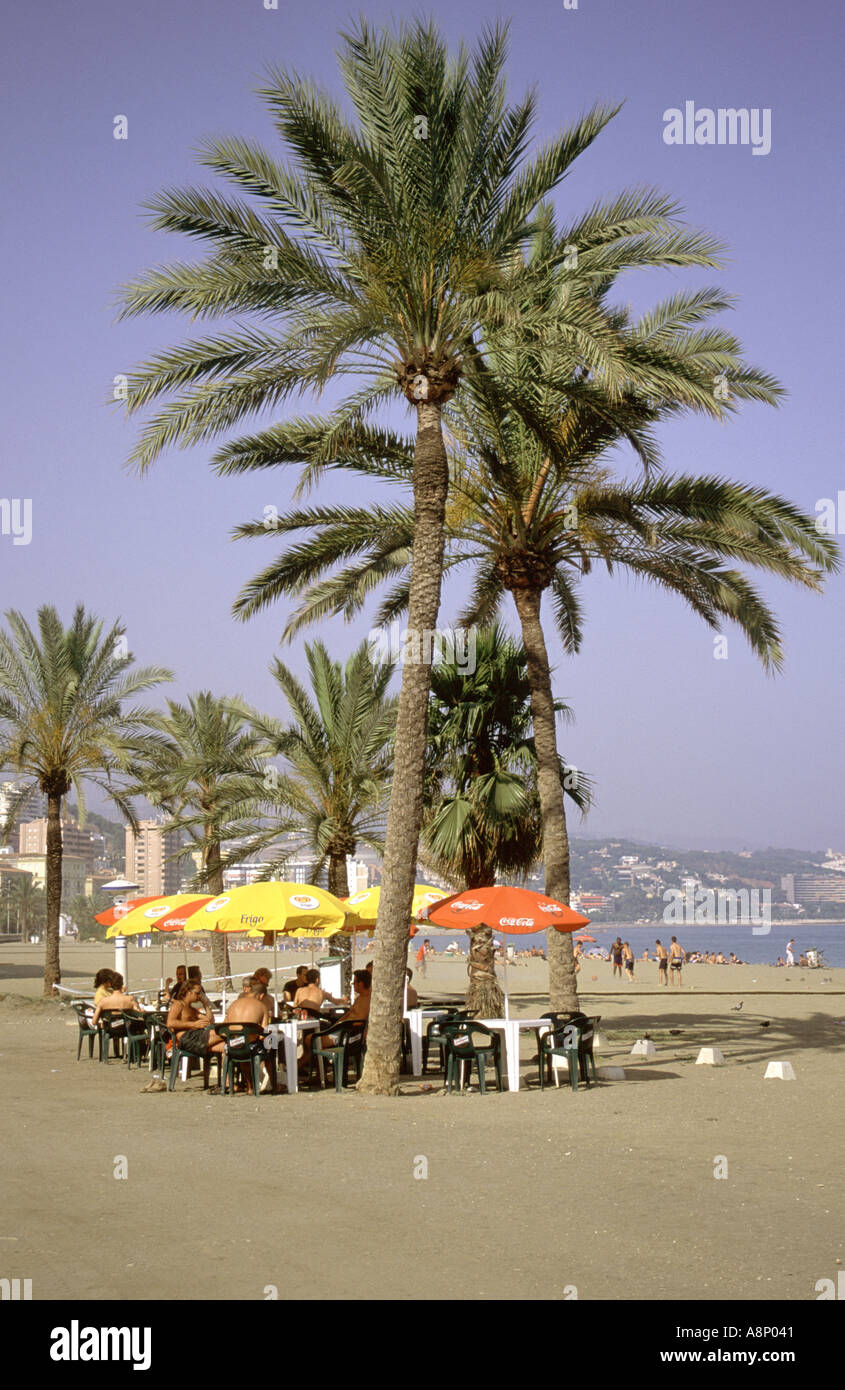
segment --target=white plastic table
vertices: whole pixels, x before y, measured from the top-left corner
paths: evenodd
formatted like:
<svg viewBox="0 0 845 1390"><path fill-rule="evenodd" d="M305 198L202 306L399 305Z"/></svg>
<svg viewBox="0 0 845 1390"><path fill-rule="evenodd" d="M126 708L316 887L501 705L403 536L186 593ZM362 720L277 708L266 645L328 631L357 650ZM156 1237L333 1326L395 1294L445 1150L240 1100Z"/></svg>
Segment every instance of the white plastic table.
<svg viewBox="0 0 845 1390"><path fill-rule="evenodd" d="M265 1049L277 1051L282 1044L284 1046L287 1094L295 1094L298 1090L297 1044L301 1032L321 1028L324 1022L317 1019L295 1019L288 1022L273 1022L267 1025L264 1038Z"/></svg>
<svg viewBox="0 0 845 1390"><path fill-rule="evenodd" d="M519 1043L520 1030L535 1030L539 1028L548 1031L551 1026L550 1019L517 1017L494 1019L481 1019L477 1021L492 1030L500 1030L504 1033L505 1055L508 1087L509 1091L518 1091L520 1086L519 1062L520 1058Z"/></svg>
<svg viewBox="0 0 845 1390"><path fill-rule="evenodd" d="M420 1008L407 1010L404 1015L409 1024L413 1073L415 1077L422 1075L422 1058L423 1020L445 1016L449 1011L444 1008Z"/></svg>

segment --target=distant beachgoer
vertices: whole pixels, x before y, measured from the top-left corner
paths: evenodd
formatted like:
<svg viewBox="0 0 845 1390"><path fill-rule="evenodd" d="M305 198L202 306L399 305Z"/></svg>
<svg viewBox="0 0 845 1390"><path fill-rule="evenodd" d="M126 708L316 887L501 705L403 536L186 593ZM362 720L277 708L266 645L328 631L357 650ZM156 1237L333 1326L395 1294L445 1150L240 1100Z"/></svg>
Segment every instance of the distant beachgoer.
<svg viewBox="0 0 845 1390"><path fill-rule="evenodd" d="M624 967L627 978L632 981L634 980L634 955L629 943L625 942L622 948Z"/></svg>
<svg viewBox="0 0 845 1390"><path fill-rule="evenodd" d="M784 967L785 963L782 957L778 956L776 964L777 967Z"/></svg>
<svg viewBox="0 0 845 1390"><path fill-rule="evenodd" d="M643 961L648 962L649 960L649 950L647 946L643 949L642 958Z"/></svg>
<svg viewBox="0 0 845 1390"><path fill-rule="evenodd" d="M659 939L656 942L656 948L658 968L658 978L660 984L668 986L668 952Z"/></svg>
<svg viewBox="0 0 845 1390"><path fill-rule="evenodd" d="M418 973L424 977L427 973L426 965L427 957L430 946L430 939L425 939L416 954L416 961Z"/></svg>
<svg viewBox="0 0 845 1390"><path fill-rule="evenodd" d="M786 947L786 966L794 966L795 962L794 954L795 946L795 941L793 937L788 943Z"/></svg>
<svg viewBox="0 0 845 1390"><path fill-rule="evenodd" d="M677 941L676 937L672 935L669 951L669 966L671 974L671 981L672 987L680 986L681 982L681 973L684 962L684 951Z"/></svg>
<svg viewBox="0 0 845 1390"><path fill-rule="evenodd" d="M611 947L612 971L612 978L616 976L618 971L619 978L622 978L623 948L621 938L618 937Z"/></svg>

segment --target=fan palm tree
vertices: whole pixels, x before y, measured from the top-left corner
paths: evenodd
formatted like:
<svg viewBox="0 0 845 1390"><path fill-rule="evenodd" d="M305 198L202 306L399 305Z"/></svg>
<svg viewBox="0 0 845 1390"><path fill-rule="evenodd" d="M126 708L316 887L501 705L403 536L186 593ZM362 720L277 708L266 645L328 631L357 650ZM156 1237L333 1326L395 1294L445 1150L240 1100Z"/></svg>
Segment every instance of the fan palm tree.
<svg viewBox="0 0 845 1390"><path fill-rule="evenodd" d="M255 824L249 843L267 854L269 872L291 854L291 839L314 854L314 875L327 870L329 892L342 899L349 896L347 861L360 843L383 853L383 835L393 768L393 748L398 700L387 692L394 669L393 664L374 662L366 642L353 653L344 665L332 659L322 641L306 647L311 693L278 658L270 668L293 716L292 723L276 720L241 706L270 756L282 756L284 768L265 771L263 791L257 795L257 806L265 815L265 825ZM341 956L344 992L351 984L351 941L341 932L333 940L332 949ZM281 814L288 837L276 862L269 851L279 839Z"/></svg>
<svg viewBox="0 0 845 1390"><path fill-rule="evenodd" d="M245 803L256 780L264 774L264 745L233 700L206 692L189 695L186 705L168 700L168 712L156 718L162 738L141 770L137 790L168 814L162 832L184 832L188 841L177 854L183 861L199 850L201 863L195 877L196 886L219 896L224 890L224 869L250 855L248 812ZM226 934L211 932L213 974L228 984L230 966Z"/></svg>
<svg viewBox="0 0 845 1390"><path fill-rule="evenodd" d="M109 630L79 605L67 629L53 606L40 607L35 631L15 609L5 613L9 631L0 632L0 767L16 770L18 789L10 805L9 823L34 789L47 796L46 888L46 939L44 994L49 995L61 979L59 951L59 922L62 892L62 802L73 787L77 799L81 824L85 817L85 783L91 783L119 808L133 826L138 826L128 795L136 764L158 745L153 712L133 703L137 694L173 677L167 669L148 667L131 670L133 659L127 648L123 624L115 623Z"/></svg>
<svg viewBox="0 0 845 1390"><path fill-rule="evenodd" d="M543 853L543 834L536 775L537 759L531 732L530 693L525 654L498 624L475 633L473 668L448 660L433 666L429 721L426 796L422 835L422 859L455 886L455 891L493 885L501 874L523 878ZM486 1016L500 1016L503 1000L495 975L492 929L484 927L470 933L469 985L466 1006ZM582 812L591 803L590 778L561 762L561 783ZM555 701L556 714L571 717L566 704Z"/></svg>
<svg viewBox="0 0 845 1390"><path fill-rule="evenodd" d="M202 443L256 413L350 373L360 383L331 416L324 461L371 440L370 414L393 397L406 401L417 419L412 471L414 511L409 623L417 634L434 629L439 607L448 470L442 427L443 408L465 382L484 376L484 339L495 325L530 322L522 283L548 274L572 252L564 240L553 244L549 264L530 264L519 254L532 237L537 209L619 108L596 107L525 161L536 104L534 95L508 106L504 95L505 28L485 32L471 57L462 47L453 61L434 25L416 22L395 33L374 31L363 21L345 37L340 66L356 119L347 120L332 100L299 78L274 70L262 91L294 162L284 166L251 142L235 138L206 142L201 160L247 199L201 189L168 190L150 204L156 226L209 243L208 257L154 269L124 291L124 314L177 310L202 318L252 312L258 324L187 343L157 357L129 378L127 402L130 413L165 395L176 396L145 428L132 460L143 470L167 447ZM363 1089L393 1090L397 1082L405 938L419 836L430 666L424 661L404 663L395 750L397 795L388 815L377 961ZM710 238L678 226L674 204L652 191L635 190L592 209L584 235L608 265L715 265L718 247ZM611 385L620 385L618 342L599 305L584 295L572 313L560 303L560 338ZM301 461L284 426L274 425L224 448L214 458L220 472L229 473ZM643 359L642 384L659 382L660 368Z"/></svg>

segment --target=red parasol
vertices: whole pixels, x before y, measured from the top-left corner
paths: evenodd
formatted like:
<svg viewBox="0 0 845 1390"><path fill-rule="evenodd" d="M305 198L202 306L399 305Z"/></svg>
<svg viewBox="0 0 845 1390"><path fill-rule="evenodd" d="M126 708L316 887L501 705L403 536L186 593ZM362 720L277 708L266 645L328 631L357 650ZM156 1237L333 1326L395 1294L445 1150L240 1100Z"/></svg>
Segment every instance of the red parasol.
<svg viewBox="0 0 845 1390"><path fill-rule="evenodd" d="M432 922L439 926L461 931L485 926L508 935L538 932L553 927L562 932L569 932L589 924L590 919L545 894L504 884L461 892L430 906L425 915Z"/></svg>

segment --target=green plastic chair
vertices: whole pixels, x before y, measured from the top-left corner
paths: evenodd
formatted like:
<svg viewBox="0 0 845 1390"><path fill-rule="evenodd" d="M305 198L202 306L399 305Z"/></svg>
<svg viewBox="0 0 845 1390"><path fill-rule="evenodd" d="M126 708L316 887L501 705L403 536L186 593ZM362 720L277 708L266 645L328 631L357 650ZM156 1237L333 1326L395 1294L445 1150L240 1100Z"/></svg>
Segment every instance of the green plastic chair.
<svg viewBox="0 0 845 1390"><path fill-rule="evenodd" d="M148 1048L148 1040L147 1021L145 1015L134 1011L121 1011L125 1026L125 1047L124 1052L127 1068L130 1069L134 1060L139 1066L145 1061Z"/></svg>
<svg viewBox="0 0 845 1390"><path fill-rule="evenodd" d="M365 1033L367 1025L365 1021L351 1021L313 1034L309 1073L309 1086L312 1082L316 1064L321 1086L325 1087L325 1065L328 1061L333 1067L335 1090L339 1094L348 1080L348 1065L350 1060L354 1060L356 1065L356 1077L360 1078ZM337 1041L325 1046L322 1039L336 1037Z"/></svg>
<svg viewBox="0 0 845 1390"><path fill-rule="evenodd" d="M226 1094L230 1084L232 1090L228 1093L234 1094L235 1078L235 1070L237 1066L249 1066L251 1074L253 1089L256 1096L260 1094L260 1067L265 1055L263 1040L263 1028L258 1023L231 1023L215 1025L215 1030L225 1042L222 1088L222 1093Z"/></svg>
<svg viewBox="0 0 845 1390"><path fill-rule="evenodd" d="M452 1030L458 1023L470 1020L472 1016L468 1010L448 1009L442 1017L430 1020L422 1041L422 1075L426 1075L428 1071L428 1063L431 1047L438 1047L439 1057L438 1070L445 1071L448 1042Z"/></svg>
<svg viewBox="0 0 845 1390"><path fill-rule="evenodd" d="M121 1057L125 1036L125 1026L123 1020L123 1011L116 1009L103 1009L100 1014L99 1024L100 1038L100 1062L109 1062L109 1044L113 1044L115 1057Z"/></svg>
<svg viewBox="0 0 845 1390"><path fill-rule="evenodd" d="M467 1065L470 1070L467 1079L471 1079L472 1062L475 1061L478 1073L480 1093L486 1094L486 1069L488 1060L493 1062L498 1090L503 1091L501 1052L502 1041L500 1035L479 1022L461 1021L450 1027L446 1058L446 1082L448 1092L452 1091L454 1082L458 1080L463 1090L460 1070Z"/></svg>
<svg viewBox="0 0 845 1390"><path fill-rule="evenodd" d="M172 1047L168 1088L171 1093L174 1089L180 1066L183 1058L187 1058L191 1061L203 1061L203 1089L208 1089L209 1083L211 1066L216 1062L218 1070L218 1081L222 1091L223 1079L223 1072L220 1053L209 1053L204 1057L200 1058L195 1053L181 1050L175 1037L170 1034L169 1030L165 1029L165 1050L167 1038L172 1036ZM215 1031L222 1034L222 1026L215 1025Z"/></svg>
<svg viewBox="0 0 845 1390"><path fill-rule="evenodd" d="M557 1056L566 1059L571 1090L578 1091L579 1076L588 1089L591 1085L589 1073L591 1069L594 1084L598 1084L593 1048L595 1029L600 1019L584 1017L561 1025L540 1039L538 1060L540 1088L545 1089L547 1070L551 1076L552 1057Z"/></svg>
<svg viewBox="0 0 845 1390"><path fill-rule="evenodd" d="M145 1020L147 1035L149 1068L154 1073L163 1075L168 1062L167 1044L170 1040L170 1033L166 1026L168 1010L156 1010L145 1015Z"/></svg>
<svg viewBox="0 0 845 1390"><path fill-rule="evenodd" d="M93 1059L94 1040L100 1038L100 1029L91 1026L91 1020L93 1016L93 1006L85 1003L74 1003L72 1007L76 1013L79 1027L77 1054L77 1062L80 1058L83 1041L87 1038L89 1046L89 1059Z"/></svg>

